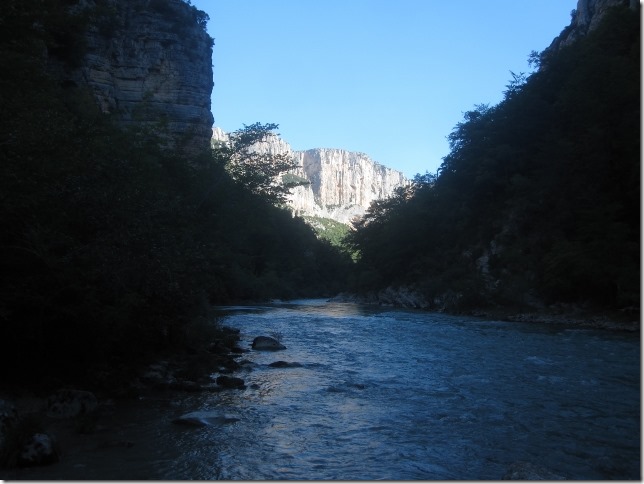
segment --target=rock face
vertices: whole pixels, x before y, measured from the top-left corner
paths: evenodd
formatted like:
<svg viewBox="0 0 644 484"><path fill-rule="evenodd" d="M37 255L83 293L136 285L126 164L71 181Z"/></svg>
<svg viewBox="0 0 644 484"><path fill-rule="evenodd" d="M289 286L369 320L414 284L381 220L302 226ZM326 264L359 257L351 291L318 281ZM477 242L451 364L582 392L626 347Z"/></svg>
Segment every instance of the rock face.
<svg viewBox="0 0 644 484"><path fill-rule="evenodd" d="M578 0L577 7L573 12L570 25L564 29L560 35L556 37L546 51L555 51L570 44L585 35L598 26L608 9L617 6L626 6L632 9L638 8L639 2L636 0Z"/></svg>
<svg viewBox="0 0 644 484"><path fill-rule="evenodd" d="M397 187L405 186L407 182L402 173L385 167L371 160L366 154L337 149L313 149L293 153L300 168L294 173L311 181L310 186L296 187L288 201L296 213L318 215L348 224L353 218L362 216L374 200L388 198ZM314 202L311 206L311 194Z"/></svg>
<svg viewBox="0 0 644 484"><path fill-rule="evenodd" d="M372 201L389 197L396 188L405 186L409 183L402 173L379 164L370 159L366 154L338 149L325 149L319 148L302 151L293 151L288 143L276 136L272 136L265 142L256 144L254 149L261 153L291 155L299 167L291 173L296 176L308 180L311 184L295 187L286 202L296 215L305 215L329 218L347 224L354 218L364 215ZM228 136L222 129L215 127L212 135L213 143L224 143L228 141Z"/></svg>
<svg viewBox="0 0 644 484"><path fill-rule="evenodd" d="M209 148L213 119L210 109L210 98L213 85L212 60L212 39L204 29L208 16L182 0L85 0L76 7L86 9L97 19L90 23L85 34L86 51L79 64L72 67L51 61L52 71L68 86L90 87L103 112L116 114L124 124L147 125L166 139L169 145L183 147L188 151L198 151Z"/></svg>

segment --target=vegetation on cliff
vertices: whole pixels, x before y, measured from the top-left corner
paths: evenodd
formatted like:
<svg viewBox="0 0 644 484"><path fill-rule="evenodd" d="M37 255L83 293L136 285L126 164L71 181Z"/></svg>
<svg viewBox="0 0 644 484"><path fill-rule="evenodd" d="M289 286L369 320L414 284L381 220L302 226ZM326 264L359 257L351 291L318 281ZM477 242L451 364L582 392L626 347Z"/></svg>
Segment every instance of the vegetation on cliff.
<svg viewBox="0 0 644 484"><path fill-rule="evenodd" d="M305 216L301 217L315 230L318 237L328 241L334 246L339 248L345 250L343 242L349 231L349 226L345 224L329 218L314 216Z"/></svg>
<svg viewBox="0 0 644 484"><path fill-rule="evenodd" d="M66 2L8 2L1 4L0 60L5 67L0 83L0 198L0 361L2 378L46 379L54 375L94 372L98 366L108 370L160 351L179 347L186 342L186 327L203 314L210 303L331 294L340 289L348 263L333 247L317 239L311 228L284 209L274 207L272 194L251 188L230 177L225 167L238 152L211 151L207 146L202 153L187 159L185 153L163 148L164 144L148 129L125 129L97 108L90 91L61 84L47 73L47 59L56 55L61 44L55 31L68 31L78 20L66 10ZM255 127L270 131L272 125Z"/></svg>
<svg viewBox="0 0 644 484"><path fill-rule="evenodd" d="M600 308L640 307L640 12L620 7L609 12L599 27L578 42L543 57L541 68L528 76L514 73L501 102L495 106L481 105L467 113L449 136L451 150L435 175L418 175L410 188L399 190L393 198L373 203L365 217L355 225L347 240L360 255L359 268L353 283L357 291L375 290L391 285L413 285L431 301L448 291L455 295L453 309L496 305L520 307L533 304L588 303Z"/></svg>

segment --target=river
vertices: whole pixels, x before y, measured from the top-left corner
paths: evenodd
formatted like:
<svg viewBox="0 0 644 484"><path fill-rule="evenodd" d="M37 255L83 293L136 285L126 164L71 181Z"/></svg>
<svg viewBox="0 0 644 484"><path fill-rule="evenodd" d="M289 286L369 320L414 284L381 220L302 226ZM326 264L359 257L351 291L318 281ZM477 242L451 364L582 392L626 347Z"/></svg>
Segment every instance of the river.
<svg viewBox="0 0 644 484"><path fill-rule="evenodd" d="M164 400L138 402L126 410L133 421L122 427L120 436L134 440L132 448L79 453L50 468L49 477L72 479L284 479L401 480L500 479L514 461L530 462L566 479L640 479L640 335L544 324L503 322L433 313L326 302L322 300L303 300L269 305L220 308L224 324L241 329L241 347L248 347L255 336L278 333L287 349L279 352L250 352L243 355L249 369L237 374L246 380L247 388L216 393L187 394ZM171 423L172 418L197 409L236 418L235 422L200 428L183 427ZM44 478L44 469L21 471L17 478ZM268 365L277 359L298 365L279 369Z"/></svg>

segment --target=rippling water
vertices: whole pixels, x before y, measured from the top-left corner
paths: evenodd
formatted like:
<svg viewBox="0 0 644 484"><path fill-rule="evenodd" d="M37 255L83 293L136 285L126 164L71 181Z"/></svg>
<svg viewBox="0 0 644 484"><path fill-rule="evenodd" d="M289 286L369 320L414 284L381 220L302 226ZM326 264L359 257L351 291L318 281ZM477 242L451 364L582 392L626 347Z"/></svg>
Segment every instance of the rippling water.
<svg viewBox="0 0 644 484"><path fill-rule="evenodd" d="M128 449L77 456L73 468L58 464L59 477L121 479L358 479L381 480L433 479L500 479L513 461L529 461L567 479L640 479L640 336L558 326L500 322L431 313L366 307L350 304L308 300L262 307L223 308L225 324L242 329L242 346L248 346L255 336L279 332L287 349L279 352L252 352L244 355L252 369L241 374L248 386L245 390L185 396L171 401L142 402L127 411L141 413L130 431L144 443ZM199 429L174 426L169 421L182 412L210 409L240 419L234 423ZM274 368L267 365L278 360L300 363L300 367Z"/></svg>

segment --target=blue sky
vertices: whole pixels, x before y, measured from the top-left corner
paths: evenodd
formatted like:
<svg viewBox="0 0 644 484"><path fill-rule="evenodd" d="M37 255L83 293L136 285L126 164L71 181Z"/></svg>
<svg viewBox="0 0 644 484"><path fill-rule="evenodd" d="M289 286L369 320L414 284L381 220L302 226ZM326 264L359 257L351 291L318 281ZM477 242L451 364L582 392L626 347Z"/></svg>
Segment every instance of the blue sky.
<svg viewBox="0 0 644 484"><path fill-rule="evenodd" d="M208 30L214 40L212 109L216 125L229 132L256 122L279 124L279 134L296 150L315 148L337 148L363 152L379 163L399 170L409 177L428 171L434 174L449 150L446 138L467 111L482 103L498 104L513 72L531 72L527 60L531 50L542 51L570 22L570 14L578 0L192 0L192 4L210 15Z"/></svg>

